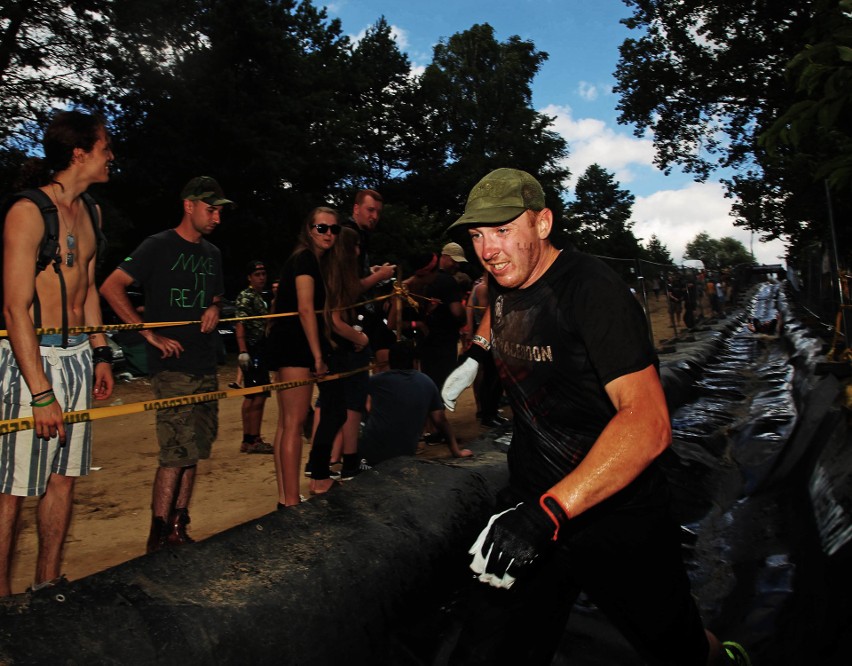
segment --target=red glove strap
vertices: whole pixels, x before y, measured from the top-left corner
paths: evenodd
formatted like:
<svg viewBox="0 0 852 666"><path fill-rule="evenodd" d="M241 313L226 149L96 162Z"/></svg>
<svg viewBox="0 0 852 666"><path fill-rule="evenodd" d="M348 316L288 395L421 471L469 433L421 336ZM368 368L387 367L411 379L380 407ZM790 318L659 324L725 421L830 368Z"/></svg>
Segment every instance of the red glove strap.
<svg viewBox="0 0 852 666"><path fill-rule="evenodd" d="M540 497L539 504L544 511L553 522L555 526L554 534L551 540L556 541L558 537L559 529L565 521L566 522L570 518L558 499L554 495L549 493L545 493Z"/></svg>

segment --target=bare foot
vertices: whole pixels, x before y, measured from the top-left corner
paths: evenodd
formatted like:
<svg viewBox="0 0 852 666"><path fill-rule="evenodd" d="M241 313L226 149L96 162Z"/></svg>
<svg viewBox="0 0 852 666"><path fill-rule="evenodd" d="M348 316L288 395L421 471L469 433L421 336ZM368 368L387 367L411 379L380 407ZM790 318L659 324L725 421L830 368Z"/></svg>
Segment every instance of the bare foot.
<svg viewBox="0 0 852 666"><path fill-rule="evenodd" d="M318 495L326 493L336 484L335 480L329 478L327 479L316 480L312 479L310 482L310 495Z"/></svg>
<svg viewBox="0 0 852 666"><path fill-rule="evenodd" d="M456 457L461 458L473 457L473 454L474 455L472 451L468 449L461 449L457 455L456 456Z"/></svg>

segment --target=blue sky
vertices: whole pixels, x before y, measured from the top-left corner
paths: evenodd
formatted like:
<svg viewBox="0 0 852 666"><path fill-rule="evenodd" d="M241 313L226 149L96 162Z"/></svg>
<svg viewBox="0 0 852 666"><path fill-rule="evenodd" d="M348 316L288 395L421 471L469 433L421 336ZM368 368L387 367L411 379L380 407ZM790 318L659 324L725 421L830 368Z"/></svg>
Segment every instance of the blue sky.
<svg viewBox="0 0 852 666"><path fill-rule="evenodd" d="M653 166L653 149L650 137L635 138L631 127L617 125L617 97L612 91L619 44L631 33L618 21L629 16L629 8L620 0L516 0L509 2L474 0L338 0L326 5L330 18L340 18L344 32L356 40L382 15L392 27L399 47L408 55L415 72L431 62L432 48L438 41L479 23L490 23L501 42L514 34L531 41L550 56L533 82L533 102L535 109L555 118L554 127L568 142L571 153L567 161L573 179L567 184L571 198L574 180L592 163L597 163L615 175L616 180L636 197L633 212L634 234L645 241L656 233L678 263L687 242L704 230L714 238L729 236L741 241L763 263L778 263L785 250L781 241L764 244L746 230L732 226L730 204L718 182L699 184L679 172L666 177Z"/></svg>

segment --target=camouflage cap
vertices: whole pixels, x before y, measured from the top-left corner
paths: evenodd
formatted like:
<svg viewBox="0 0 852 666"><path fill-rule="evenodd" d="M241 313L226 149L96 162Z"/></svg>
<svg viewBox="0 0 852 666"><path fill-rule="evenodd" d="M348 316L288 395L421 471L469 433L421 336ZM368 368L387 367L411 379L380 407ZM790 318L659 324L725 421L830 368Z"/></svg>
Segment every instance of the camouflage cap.
<svg viewBox="0 0 852 666"><path fill-rule="evenodd" d="M215 206L228 205L234 205L234 202L226 198L221 187L216 180L211 177L205 176L199 176L190 180L184 187L181 192L181 200L201 201L209 205Z"/></svg>
<svg viewBox="0 0 852 666"><path fill-rule="evenodd" d="M501 168L493 171L480 180L472 189L466 203L464 214L453 223L448 229L464 225L493 225L506 223L514 219L527 210L539 211L546 207L543 189L537 180L527 172L509 168Z"/></svg>

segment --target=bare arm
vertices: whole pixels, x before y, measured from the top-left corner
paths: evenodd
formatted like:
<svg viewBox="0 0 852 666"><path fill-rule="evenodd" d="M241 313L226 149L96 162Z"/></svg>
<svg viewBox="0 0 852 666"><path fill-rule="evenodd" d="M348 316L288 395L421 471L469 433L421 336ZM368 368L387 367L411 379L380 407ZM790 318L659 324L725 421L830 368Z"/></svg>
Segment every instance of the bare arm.
<svg viewBox="0 0 852 666"><path fill-rule="evenodd" d="M389 279L393 277L396 271L396 265L386 263L380 266L372 266L370 275L361 278L360 281L362 292L370 289L379 283Z"/></svg>
<svg viewBox="0 0 852 666"><path fill-rule="evenodd" d="M440 431L445 434L449 442L449 447L451 452L454 457L470 457L474 454L468 449L461 449L456 438L453 430L448 420L444 408L430 412L430 417Z"/></svg>
<svg viewBox="0 0 852 666"><path fill-rule="evenodd" d="M200 322L201 333L210 333L216 330L220 318L221 312L219 305L219 296L213 298L211 305L206 308L202 314Z"/></svg>
<svg viewBox="0 0 852 666"><path fill-rule="evenodd" d="M3 235L4 268L3 277L4 301L4 311L10 343L18 366L31 393L36 394L49 390L51 386L44 372L33 322L30 313L35 291L35 280L34 267L38 249L44 233L44 225L38 206L28 201L19 201L10 210L6 218ZM48 439L58 434L61 442L65 442L65 432L60 405L55 401L48 405L33 408L34 429L39 437Z"/></svg>
<svg viewBox="0 0 852 666"><path fill-rule="evenodd" d="M95 283L95 276L96 254L93 254L87 266L88 284L85 301L83 307L86 326L99 326L103 324L99 295ZM114 380L111 365L107 363L95 363L94 368L93 397L97 400L104 400L109 398L114 388ZM89 341L92 348L103 346L108 346L106 335L102 333L97 333L89 335Z"/></svg>
<svg viewBox="0 0 852 666"><path fill-rule="evenodd" d="M343 320L340 310L332 313L332 320L334 332L350 342L354 345L358 352L369 344L369 337L363 332L357 330Z"/></svg>
<svg viewBox="0 0 852 666"><path fill-rule="evenodd" d="M120 319L126 323L145 323L132 304L127 294L127 290L134 281L132 277L120 269L115 269L111 275L106 278L100 289L100 293ZM162 352L162 358L173 356L179 356L183 349L182 345L174 339L159 335L150 330L142 330L138 331L148 343L154 346Z"/></svg>
<svg viewBox="0 0 852 666"><path fill-rule="evenodd" d="M480 324L475 333L475 336L482 338L487 341L490 346L491 340L490 311L489 307L485 308Z"/></svg>
<svg viewBox="0 0 852 666"><path fill-rule="evenodd" d="M652 366L618 378L608 383L605 388L617 412L578 467L548 491L557 498L570 517L575 517L613 495L631 483L657 457L668 447L671 441L671 430L667 406L656 369Z"/></svg>
<svg viewBox="0 0 852 666"><path fill-rule="evenodd" d="M248 349L245 334L245 326L243 322L239 321L234 324L235 335L239 353L248 353ZM237 316L242 316L239 312Z"/></svg>
<svg viewBox="0 0 852 666"><path fill-rule="evenodd" d="M328 369L324 361L319 336L319 331L316 314L314 308L314 278L308 275L297 275L295 279L299 318L314 358L316 375L326 374Z"/></svg>

